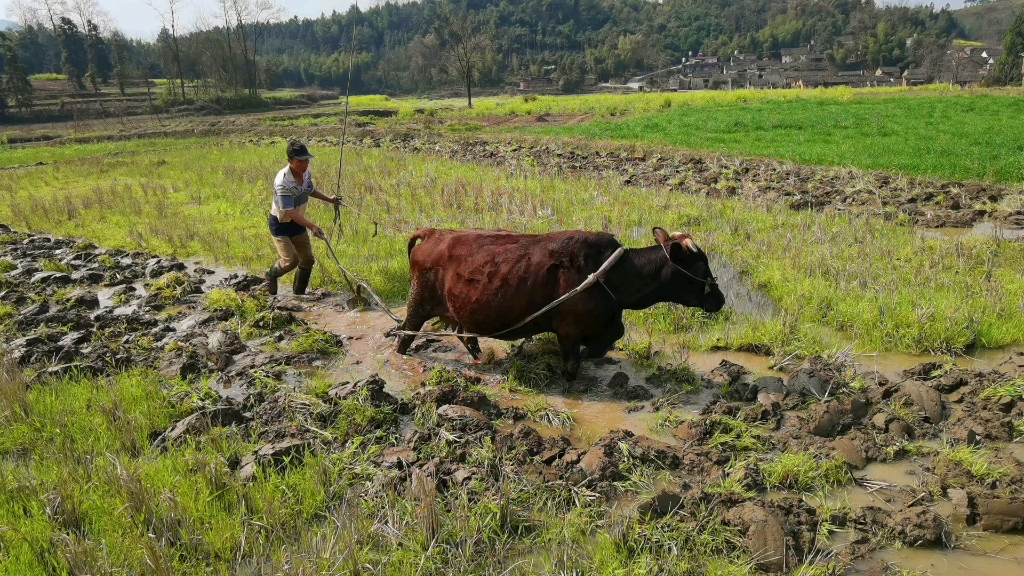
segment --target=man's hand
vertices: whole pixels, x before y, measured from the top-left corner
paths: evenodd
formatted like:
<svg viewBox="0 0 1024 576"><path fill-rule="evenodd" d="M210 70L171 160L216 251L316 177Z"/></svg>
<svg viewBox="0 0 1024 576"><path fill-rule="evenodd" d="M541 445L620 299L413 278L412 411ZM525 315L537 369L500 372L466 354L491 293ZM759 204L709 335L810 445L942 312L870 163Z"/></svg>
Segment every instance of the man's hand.
<svg viewBox="0 0 1024 576"><path fill-rule="evenodd" d="M309 227L310 232L315 238L324 239L325 237L323 230L318 226L312 223Z"/></svg>
<svg viewBox="0 0 1024 576"><path fill-rule="evenodd" d="M311 197L321 200L330 204L336 205L341 204L341 200L340 196L328 196L318 190L314 190L311 194Z"/></svg>

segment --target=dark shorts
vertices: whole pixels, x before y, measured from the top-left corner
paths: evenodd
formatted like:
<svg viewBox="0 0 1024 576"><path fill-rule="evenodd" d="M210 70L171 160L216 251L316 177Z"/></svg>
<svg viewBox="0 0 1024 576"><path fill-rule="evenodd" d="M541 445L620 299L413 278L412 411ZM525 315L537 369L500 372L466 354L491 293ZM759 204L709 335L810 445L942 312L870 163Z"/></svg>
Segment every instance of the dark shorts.
<svg viewBox="0 0 1024 576"><path fill-rule="evenodd" d="M287 222L280 222L278 218L271 214L268 219L268 223L271 234L276 237L292 237L304 234L306 233L306 228L299 224L293 221Z"/></svg>

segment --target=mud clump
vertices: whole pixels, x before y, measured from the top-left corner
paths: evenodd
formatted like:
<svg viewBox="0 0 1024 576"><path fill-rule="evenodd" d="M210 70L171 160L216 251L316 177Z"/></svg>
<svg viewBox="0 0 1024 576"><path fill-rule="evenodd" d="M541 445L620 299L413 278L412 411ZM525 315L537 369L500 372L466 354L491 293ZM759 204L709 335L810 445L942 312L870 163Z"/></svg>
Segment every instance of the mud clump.
<svg viewBox="0 0 1024 576"><path fill-rule="evenodd" d="M914 547L927 546L937 546L950 547L953 542L950 530L945 519L932 509L920 507L894 511L875 506L866 506L856 510L851 519L851 525L856 531L856 543L871 542L888 545L895 544Z"/></svg>
<svg viewBox="0 0 1024 576"><path fill-rule="evenodd" d="M628 464L655 465L667 468L678 468L681 462L680 454L676 447L642 436L638 436L627 430L612 430L597 440L587 451L578 464L585 478L597 483L610 482L623 479L625 475L624 469Z"/></svg>

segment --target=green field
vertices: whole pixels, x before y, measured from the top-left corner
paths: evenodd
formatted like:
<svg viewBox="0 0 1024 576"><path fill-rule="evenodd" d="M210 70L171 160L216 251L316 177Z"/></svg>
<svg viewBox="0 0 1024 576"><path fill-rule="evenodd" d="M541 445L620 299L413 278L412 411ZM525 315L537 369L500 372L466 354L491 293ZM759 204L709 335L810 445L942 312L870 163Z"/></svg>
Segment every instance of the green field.
<svg viewBox="0 0 1024 576"><path fill-rule="evenodd" d="M595 180L513 175L496 169L412 155L352 148L342 192L353 208L343 209L338 255L393 303L404 300L409 286L405 239L418 227L483 227L539 232L572 228L613 230L627 246L649 245L652 225L690 231L713 256L727 258L778 305L780 313L708 315L666 306L630 315L634 322L678 337L694 348L754 346L775 352L824 350L853 341L861 351L952 352L972 346L995 347L1024 342L1024 277L1024 253L1018 244L986 237L947 240L922 237L910 228L879 220L751 206L745 201L658 195L644 189ZM269 183L281 164L282 145L202 145L200 141L153 141L148 152L136 141L124 145L131 153L96 157L93 146L68 148L61 163L9 172L0 183L0 220L19 228L85 237L104 246L145 249L159 253L203 258L207 262L261 272L275 259L265 221L270 200ZM337 150L313 148L320 185L332 191ZM320 262L314 280L339 287L340 279L318 243ZM330 207L314 202L312 216L330 232ZM380 224L378 237L372 237L374 220ZM84 158L67 160L79 151Z"/></svg>
<svg viewBox="0 0 1024 576"><path fill-rule="evenodd" d="M937 93L933 95L907 94L840 99L830 98L772 99L727 102L704 106L673 106L667 110L615 120L602 119L578 125L531 130L544 134L653 143L732 154L779 158L801 163L887 170L948 179L1024 183L1024 97L1017 95Z"/></svg>

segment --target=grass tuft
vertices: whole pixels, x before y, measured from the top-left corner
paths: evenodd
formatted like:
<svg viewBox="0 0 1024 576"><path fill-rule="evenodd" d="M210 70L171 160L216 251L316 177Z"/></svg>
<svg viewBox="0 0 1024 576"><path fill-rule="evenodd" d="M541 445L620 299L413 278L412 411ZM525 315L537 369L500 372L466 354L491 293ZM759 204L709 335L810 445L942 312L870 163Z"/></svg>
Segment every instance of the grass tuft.
<svg viewBox="0 0 1024 576"><path fill-rule="evenodd" d="M563 373L563 365L557 340L552 334L545 334L512 347L506 359L505 369L501 382L502 387L510 391L535 390L544 390L552 384L561 380Z"/></svg>
<svg viewBox="0 0 1024 576"><path fill-rule="evenodd" d="M816 493L846 485L852 478L845 462L838 456L824 457L813 452L792 453L788 452L761 464L761 469L769 488Z"/></svg>
<svg viewBox="0 0 1024 576"><path fill-rule="evenodd" d="M935 461L936 472L947 471L950 467L957 468L966 472L975 479L984 483L999 480L1007 476L1010 472L1007 468L998 466L993 463L994 453L986 448L963 445L946 444L939 452Z"/></svg>
<svg viewBox="0 0 1024 576"><path fill-rule="evenodd" d="M170 303L195 292L196 286L194 283L187 275L180 272L169 272L148 284L147 288L150 293L156 295L161 302Z"/></svg>
<svg viewBox="0 0 1024 576"><path fill-rule="evenodd" d="M311 353L329 356L337 356L344 353L343 344L342 339L337 335L327 331L316 329L306 329L294 338L288 345L288 349L297 353Z"/></svg>
<svg viewBox="0 0 1024 576"><path fill-rule="evenodd" d="M71 267L55 259L48 258L41 260L41 269L45 271L67 273L71 273L72 271Z"/></svg>
<svg viewBox="0 0 1024 576"><path fill-rule="evenodd" d="M0 324L15 316L17 312L17 310L13 305L5 303L0 303Z"/></svg>
<svg viewBox="0 0 1024 576"><path fill-rule="evenodd" d="M574 420L571 410L558 408L554 407L546 400L542 397L538 397L528 402L522 407L529 419L548 426L564 430L568 430L572 427Z"/></svg>
<svg viewBox="0 0 1024 576"><path fill-rule="evenodd" d="M996 399L1007 396L1020 400L1024 400L1024 375L1011 381L990 387L981 392L980 397L984 399Z"/></svg>
<svg viewBox="0 0 1024 576"><path fill-rule="evenodd" d="M12 261L7 259L0 259L0 274L5 274L17 269L18 266Z"/></svg>
<svg viewBox="0 0 1024 576"><path fill-rule="evenodd" d="M759 453L767 451L771 447L772 443L770 434L762 428L735 418L722 415L713 415L706 420L706 425L711 435L706 444L707 446L733 452L752 452Z"/></svg>
<svg viewBox="0 0 1024 576"><path fill-rule="evenodd" d="M445 365L438 364L433 366L424 382L425 385L433 387L441 386L452 385L462 388L469 388L470 384L463 374Z"/></svg>

